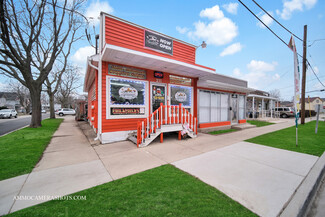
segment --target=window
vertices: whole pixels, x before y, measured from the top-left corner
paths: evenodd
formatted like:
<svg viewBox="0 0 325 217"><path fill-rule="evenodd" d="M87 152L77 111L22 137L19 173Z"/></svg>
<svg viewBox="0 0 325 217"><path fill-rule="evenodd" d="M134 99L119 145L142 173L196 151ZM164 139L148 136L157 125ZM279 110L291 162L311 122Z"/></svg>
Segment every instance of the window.
<svg viewBox="0 0 325 217"><path fill-rule="evenodd" d="M239 95L239 120L241 120L245 119L245 96L243 95Z"/></svg>
<svg viewBox="0 0 325 217"><path fill-rule="evenodd" d="M172 85L170 86L171 96L171 105L179 105L180 103L185 107L190 108L192 103L192 96L191 91L192 93L192 88L190 87L180 86Z"/></svg>
<svg viewBox="0 0 325 217"><path fill-rule="evenodd" d="M145 105L145 82L129 80L111 78L110 81L110 104L113 105Z"/></svg>
<svg viewBox="0 0 325 217"><path fill-rule="evenodd" d="M146 113L147 97L147 81L141 81L130 79L114 78L107 76L107 103L106 101L107 109L107 118L134 118L145 117Z"/></svg>
<svg viewBox="0 0 325 217"><path fill-rule="evenodd" d="M230 95L221 93L210 91L200 90L199 95L199 123L206 123L215 122L228 121L229 101L229 96Z"/></svg>

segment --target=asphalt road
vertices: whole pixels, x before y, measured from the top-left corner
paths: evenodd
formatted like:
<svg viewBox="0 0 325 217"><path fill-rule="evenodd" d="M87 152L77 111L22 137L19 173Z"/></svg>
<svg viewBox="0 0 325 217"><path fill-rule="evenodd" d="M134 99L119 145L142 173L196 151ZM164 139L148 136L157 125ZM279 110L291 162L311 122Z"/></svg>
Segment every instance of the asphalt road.
<svg viewBox="0 0 325 217"><path fill-rule="evenodd" d="M0 119L0 136L21 128L29 125L31 120L31 115L27 115L23 116L18 116L18 118L4 119ZM44 119L49 118L50 114L48 113L46 114L42 114L42 119Z"/></svg>

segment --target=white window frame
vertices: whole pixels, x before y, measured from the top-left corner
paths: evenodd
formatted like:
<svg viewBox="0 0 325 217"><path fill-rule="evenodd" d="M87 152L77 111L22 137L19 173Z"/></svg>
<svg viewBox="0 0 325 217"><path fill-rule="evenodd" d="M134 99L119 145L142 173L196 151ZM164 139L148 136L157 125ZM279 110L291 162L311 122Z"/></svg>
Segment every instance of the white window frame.
<svg viewBox="0 0 325 217"><path fill-rule="evenodd" d="M143 80L128 78L111 76L107 75L106 78L106 119L130 119L141 118L145 118L148 116L149 110L149 96L148 98L149 90L149 85L148 81L144 80ZM145 83L145 94L144 105L110 105L110 80L111 78L115 79L128 80L143 82ZM143 115L111 115L110 112L111 108L115 108L113 107L122 108L144 108L145 111Z"/></svg>
<svg viewBox="0 0 325 217"><path fill-rule="evenodd" d="M189 108L191 112L189 113L193 114L193 104L194 100L193 99L194 95L193 88L192 86L180 85L172 84L168 84L168 92L169 90L168 99L168 105L171 105L171 86L175 86L182 87L190 88L191 90L191 106L184 106L182 103L182 107L189 109L187 108Z"/></svg>

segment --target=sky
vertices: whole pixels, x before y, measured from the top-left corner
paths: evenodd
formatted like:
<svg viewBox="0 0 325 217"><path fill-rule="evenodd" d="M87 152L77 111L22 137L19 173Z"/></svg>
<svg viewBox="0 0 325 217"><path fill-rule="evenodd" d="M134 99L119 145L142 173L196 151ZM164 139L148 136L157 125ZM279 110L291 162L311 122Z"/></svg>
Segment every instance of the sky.
<svg viewBox="0 0 325 217"><path fill-rule="evenodd" d="M99 12L103 11L134 23L195 45L200 45L204 40L207 44L207 49L198 48L196 52L196 63L216 69L217 73L247 80L249 87L265 91L270 91L276 89L280 90L281 98L285 100L291 100L294 92L293 85L294 60L292 51L259 22L253 15L236 0L231 1L219 0L215 1L205 0L171 0L159 1L137 0L88 0L83 12L86 17L92 17L91 22L88 28L94 39L94 34L99 32ZM325 86L325 1L317 0L278 0L268 1L256 0L261 6L283 25L299 37L303 39L303 29L306 24L308 28L307 35L307 57L320 80ZM280 37L288 44L292 35L276 23L250 0L241 0L245 4L269 26ZM83 67L83 74L85 73L86 61L87 56L94 54L94 50L85 39L75 44L70 58L73 63ZM320 92L315 90L325 89L309 68L306 79L306 96L319 96L325 99L325 92ZM298 53L303 55L303 46L301 41L295 38ZM302 77L302 59L299 57L300 73ZM0 89L3 84L0 81ZM324 40L314 41L320 39Z"/></svg>

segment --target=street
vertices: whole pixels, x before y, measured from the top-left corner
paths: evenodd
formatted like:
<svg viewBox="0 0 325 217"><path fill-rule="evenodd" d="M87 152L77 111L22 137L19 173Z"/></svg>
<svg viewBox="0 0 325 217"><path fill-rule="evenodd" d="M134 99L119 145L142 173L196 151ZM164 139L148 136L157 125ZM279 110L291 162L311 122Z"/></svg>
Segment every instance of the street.
<svg viewBox="0 0 325 217"><path fill-rule="evenodd" d="M29 125L30 124L31 116L32 115L26 115L24 116L18 116L18 118L4 119L0 119L0 136L1 136L10 132L18 129ZM48 118L50 114L48 113L46 114L42 114L42 120Z"/></svg>

